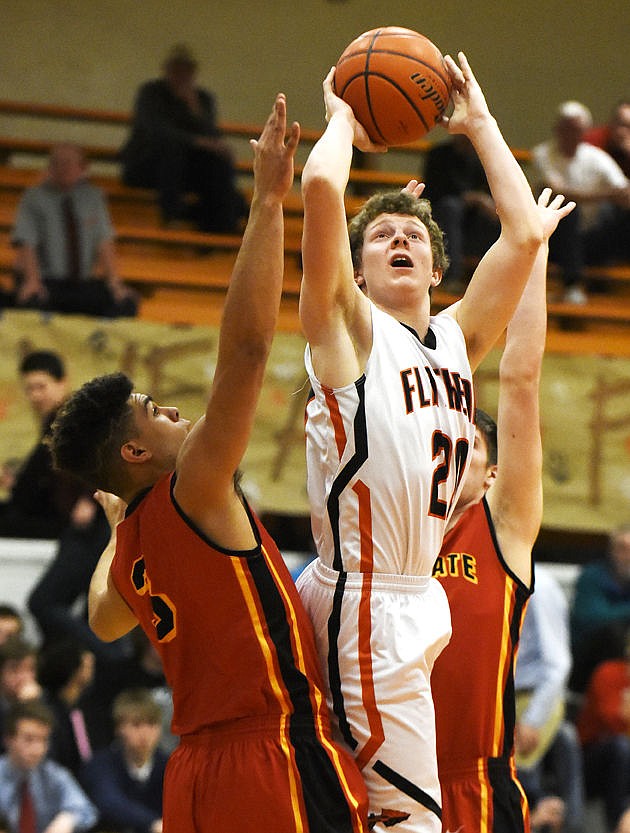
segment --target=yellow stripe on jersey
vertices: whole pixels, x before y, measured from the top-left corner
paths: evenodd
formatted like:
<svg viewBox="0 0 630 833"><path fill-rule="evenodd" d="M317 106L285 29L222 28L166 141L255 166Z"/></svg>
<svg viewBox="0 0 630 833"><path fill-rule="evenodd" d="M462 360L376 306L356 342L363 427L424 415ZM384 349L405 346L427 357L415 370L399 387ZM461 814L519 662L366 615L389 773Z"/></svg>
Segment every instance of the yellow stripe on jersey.
<svg viewBox="0 0 630 833"><path fill-rule="evenodd" d="M281 718L280 743L287 760L291 800L296 827L296 833L304 833L304 828L295 774L295 769L289 740L287 723L291 708L285 691L278 677L274 661L274 654L265 634L249 582L240 559L234 557L231 561L248 609L260 648L266 664L270 684L281 706Z"/></svg>
<svg viewBox="0 0 630 833"><path fill-rule="evenodd" d="M322 724L322 715L327 713L327 706L324 701L320 688L315 685L309 685L309 689L313 694L315 701L316 733L321 744L329 753L345 795L355 812L356 820L358 824L357 833L362 833L366 830L358 812L358 802L347 781L343 765L340 760L338 751L328 738ZM293 626L292 631L295 637L296 661L300 671L307 677L303 650L295 610L287 593L284 584L280 580L274 564L263 546L261 550L270 571L283 598Z"/></svg>
<svg viewBox="0 0 630 833"><path fill-rule="evenodd" d="M486 758L478 758L478 773L480 788L480 808L479 818L480 822L479 833L489 833L489 801L488 778L486 770Z"/></svg>
<svg viewBox="0 0 630 833"><path fill-rule="evenodd" d="M511 579L506 577L504 595L504 605L502 634L495 694L495 722L492 745L492 756L496 757L501 754L504 726L503 720L504 714L504 705L503 701L506 673L506 666L511 657L511 616L513 607L514 585Z"/></svg>

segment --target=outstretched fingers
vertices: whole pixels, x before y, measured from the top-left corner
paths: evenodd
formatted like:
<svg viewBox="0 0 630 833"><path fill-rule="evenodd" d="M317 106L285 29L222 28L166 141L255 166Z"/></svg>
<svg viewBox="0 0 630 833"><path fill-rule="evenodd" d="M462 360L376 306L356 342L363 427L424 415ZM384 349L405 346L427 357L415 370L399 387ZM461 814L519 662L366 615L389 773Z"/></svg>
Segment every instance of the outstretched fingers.
<svg viewBox="0 0 630 833"><path fill-rule="evenodd" d="M425 183L412 179L402 188L402 193L408 193L417 198L419 198L423 192L425 188Z"/></svg>

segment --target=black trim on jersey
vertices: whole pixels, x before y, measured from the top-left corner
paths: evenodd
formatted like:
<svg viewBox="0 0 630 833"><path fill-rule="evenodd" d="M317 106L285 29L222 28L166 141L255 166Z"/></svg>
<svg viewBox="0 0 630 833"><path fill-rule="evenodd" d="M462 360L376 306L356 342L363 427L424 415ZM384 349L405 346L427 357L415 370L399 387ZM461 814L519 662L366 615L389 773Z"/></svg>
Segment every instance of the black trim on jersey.
<svg viewBox="0 0 630 833"><path fill-rule="evenodd" d="M497 556L505 572L529 595L533 594L534 588L535 577L533 555L530 556L531 570L531 583L529 587L511 570L504 557L496 535L496 531L486 496L484 495L482 502L488 526Z"/></svg>
<svg viewBox="0 0 630 833"><path fill-rule="evenodd" d="M338 642L345 584L348 573L341 572L338 577L333 598L332 610L328 622L328 639L329 643L328 660L328 673L334 712L337 717L340 731L347 745L353 750L357 748L358 742L352 734L351 727L346 715L343 694L341 688L341 677L339 667L339 659Z"/></svg>
<svg viewBox="0 0 630 833"><path fill-rule="evenodd" d="M311 684L300 668L296 657L284 598L266 559L262 555L262 541L260 531L245 497L240 495L258 545L254 549L245 551L232 551L217 546L192 523L178 504L173 494L176 478L175 473L171 479L170 494L174 508L193 532L212 548L224 554L243 558L242 567L249 572L262 612L263 624L274 647L282 682L291 705L289 721L289 735L293 748L310 832L315 833L328 833L333 830L343 833L353 833L353 817L336 769L316 733L316 719L311 698Z"/></svg>
<svg viewBox="0 0 630 833"><path fill-rule="evenodd" d="M509 756L513 750L515 727L515 689L514 680L515 664L514 659L519 644L525 605L533 592L534 582L533 559L532 563L532 578L531 587L527 586L508 566L503 556L497 537L491 513L486 497L484 495L482 502L486 520L496 554L501 566L509 577L514 581L516 586L514 607L511 619L509 623L511 650L510 662L502 697L503 711L503 741L502 756Z"/></svg>
<svg viewBox="0 0 630 833"><path fill-rule="evenodd" d="M149 486L139 492L132 500L128 505L125 511L124 517L126 518L130 516L137 508L144 498L151 490L154 486Z"/></svg>
<svg viewBox="0 0 630 833"><path fill-rule="evenodd" d="M339 500L342 493L368 457L368 446L365 401L365 374L355 382L355 386L359 400L353 423L354 445L354 454L339 473L333 483L327 501L327 508L334 544L334 551L332 568L340 573L343 569L343 560L341 550L339 526Z"/></svg>
<svg viewBox="0 0 630 833"><path fill-rule="evenodd" d="M343 569L339 525L339 500L341 494L368 457L368 447L365 402L365 374L355 384L358 397L358 404L353 423L354 443L354 454L335 478L327 502L327 508L334 544L333 568L339 573L334 595L332 609L328 622L328 672L334 712L337 717L340 730L347 744L354 750L359 743L353 736L345 713L339 668L338 642L346 574Z"/></svg>
<svg viewBox="0 0 630 833"><path fill-rule="evenodd" d="M429 325L424 341L415 329L403 322L398 322L416 337L415 338L425 347L432 350L436 349L437 345L437 340L434 332Z"/></svg>
<svg viewBox="0 0 630 833"><path fill-rule="evenodd" d="M378 759L371 768L389 783L436 815L441 820L442 818L442 810L439 804L427 793L419 787Z"/></svg>
<svg viewBox="0 0 630 833"><path fill-rule="evenodd" d="M297 665L284 601L265 558L246 559L244 563L255 585L259 602L263 609L264 621L270 638L274 645L282 680L293 707L289 725L289 734L294 751L310 832L315 833L327 833L332 830L342 833L352 833L353 822L348 802L340 783L337 771L317 736L309 681Z"/></svg>
<svg viewBox="0 0 630 833"><path fill-rule="evenodd" d="M191 530L205 543L213 549L220 553L225 555L246 558L254 557L260 553L261 545L261 539L260 534L246 499L243 494L239 492L242 502L250 523L251 528L257 543L253 548L246 550L234 550L223 547L219 545L203 532L188 516L178 502L174 495L174 489L177 477L176 473L173 473L170 484L170 495L172 503L177 513Z"/></svg>

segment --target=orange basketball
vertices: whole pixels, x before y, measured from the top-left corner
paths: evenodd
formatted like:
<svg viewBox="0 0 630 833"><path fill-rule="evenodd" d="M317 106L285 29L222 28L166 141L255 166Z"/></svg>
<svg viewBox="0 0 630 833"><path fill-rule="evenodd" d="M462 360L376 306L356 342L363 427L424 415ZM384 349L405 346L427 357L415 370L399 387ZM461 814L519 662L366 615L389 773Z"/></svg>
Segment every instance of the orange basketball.
<svg viewBox="0 0 630 833"><path fill-rule="evenodd" d="M351 106L356 118L365 129L373 142L392 146L408 144L422 137L435 125L447 106L451 93L451 81L441 52L428 38L412 30L400 27L383 27L363 33L349 44L338 60L334 76L334 92Z"/></svg>

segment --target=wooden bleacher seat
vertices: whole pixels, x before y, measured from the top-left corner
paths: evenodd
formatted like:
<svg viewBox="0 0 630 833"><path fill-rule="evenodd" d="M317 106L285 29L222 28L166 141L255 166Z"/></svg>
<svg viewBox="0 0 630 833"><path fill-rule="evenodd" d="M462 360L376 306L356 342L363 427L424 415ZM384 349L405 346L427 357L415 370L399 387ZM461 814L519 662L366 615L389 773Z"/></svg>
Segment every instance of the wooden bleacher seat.
<svg viewBox="0 0 630 833"><path fill-rule="evenodd" d="M118 147L89 144L85 146L88 158L106 165L90 179L106 193L117 234L119 269L122 278L139 289L143 295L140 315L162 320L195 323L218 319L224 293L241 240L240 235L212 235L184 229L165 229L160 227L155 195L153 190L127 187L119 179ZM601 352L601 339L630 355L630 268L630 264L589 269L588 279L593 286L604 282L607 292L594 294L583 307L553 301L549 302L550 338L572 352L589 341ZM40 180L44 163L54 141L21 136L0 136L0 277L6 281L12 267L13 254L8 241L21 191ZM285 237L286 267L281 326L297 329L297 301L300 279L299 258L303 208L298 185L302 168L296 167L296 185L285 201ZM0 113L43 119L106 125L127 125L130 117L127 112L0 100ZM377 188L402 187L414 174L409 170L377 170L352 167L350 178L351 186ZM261 125L224 122L220 125L227 136L242 138L260 135ZM237 160L237 169L243 179L246 196L251 196L251 186L246 183L253 173L250 155ZM427 149L429 143L421 140L403 150L413 154L409 167L416 166L417 155ZM454 297L439 289L432 295L435 308L441 308L454 301ZM354 214L365 198L348 193L345 204L348 216ZM314 143L320 135L318 131L302 130L302 142ZM525 165L531 156L527 150L514 150L515 157ZM12 164L17 157L21 165Z"/></svg>

